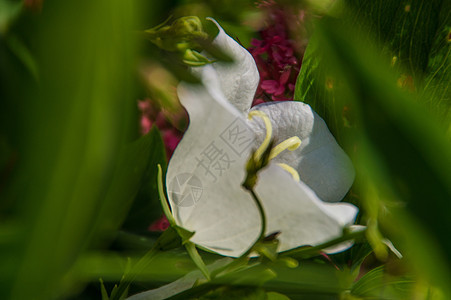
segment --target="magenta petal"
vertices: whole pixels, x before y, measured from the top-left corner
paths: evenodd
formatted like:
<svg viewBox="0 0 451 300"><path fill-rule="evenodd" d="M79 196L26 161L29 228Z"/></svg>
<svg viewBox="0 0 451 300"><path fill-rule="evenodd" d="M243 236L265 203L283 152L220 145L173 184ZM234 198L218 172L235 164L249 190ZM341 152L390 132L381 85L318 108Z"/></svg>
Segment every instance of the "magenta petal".
<svg viewBox="0 0 451 300"><path fill-rule="evenodd" d="M262 89L266 91L266 92L271 94L275 93L278 89L279 88L279 84L277 81L273 80L263 80L261 84Z"/></svg>
<svg viewBox="0 0 451 300"><path fill-rule="evenodd" d="M276 96L279 96L283 94L285 90L285 87L283 85L279 85L277 89L275 90L273 94Z"/></svg>
<svg viewBox="0 0 451 300"><path fill-rule="evenodd" d="M291 68L286 68L288 69L284 70L280 77L279 82L281 86L285 86L288 81L289 77L291 73Z"/></svg>
<svg viewBox="0 0 451 300"><path fill-rule="evenodd" d="M149 231L157 232L164 231L169 227L169 222L164 214L163 216L162 216L151 224L148 228Z"/></svg>

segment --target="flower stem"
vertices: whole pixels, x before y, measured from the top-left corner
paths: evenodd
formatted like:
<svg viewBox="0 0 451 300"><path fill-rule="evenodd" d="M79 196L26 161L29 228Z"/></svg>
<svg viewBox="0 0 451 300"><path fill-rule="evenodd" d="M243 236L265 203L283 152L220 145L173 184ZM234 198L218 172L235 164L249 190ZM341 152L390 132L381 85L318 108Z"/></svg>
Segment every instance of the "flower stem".
<svg viewBox="0 0 451 300"><path fill-rule="evenodd" d="M304 258L309 258L318 255L322 250L346 241L365 237L366 229L360 230L342 235L342 236L324 243L316 246L308 247L302 247L293 249L283 252L278 255L283 256L292 256Z"/></svg>
<svg viewBox="0 0 451 300"><path fill-rule="evenodd" d="M259 237L256 242L256 243L264 239L266 230L266 215L263 207L260 200L253 189L250 189L249 191L257 206L260 214L261 222L261 229Z"/></svg>
<svg viewBox="0 0 451 300"><path fill-rule="evenodd" d="M188 242L185 243L185 247L188 253L193 261L203 274L209 282L211 279L210 273L208 270L206 266L198 252L196 247L194 243L188 241Z"/></svg>

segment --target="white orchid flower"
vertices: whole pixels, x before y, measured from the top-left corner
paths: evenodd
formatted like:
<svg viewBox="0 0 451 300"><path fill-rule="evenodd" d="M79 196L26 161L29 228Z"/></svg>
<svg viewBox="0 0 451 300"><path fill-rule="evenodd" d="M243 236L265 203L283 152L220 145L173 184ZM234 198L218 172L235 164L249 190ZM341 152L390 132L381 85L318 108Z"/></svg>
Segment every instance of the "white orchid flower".
<svg viewBox="0 0 451 300"><path fill-rule="evenodd" d="M258 181L254 189L262 203L266 216L266 234L279 232L279 252L305 245L317 245L342 236L343 228L354 223L358 208L348 203L330 203L340 201L348 191L354 179L354 170L350 160L334 139L323 120L307 105L300 102L279 102L259 105L250 109L259 80L259 74L252 56L228 35L213 19L220 31L213 43L227 53L235 60L231 63L219 62L192 69L204 84L181 83L178 87L179 99L188 112L190 119L189 127L170 160L166 177L168 198L176 224L194 233L190 240L200 247L226 256L237 257L246 252L259 237L261 222L259 211L249 192L241 186L246 175L245 166L252 152L273 137L277 145L272 151L272 159L267 167L259 172ZM343 250L351 245L346 244L335 251Z"/></svg>

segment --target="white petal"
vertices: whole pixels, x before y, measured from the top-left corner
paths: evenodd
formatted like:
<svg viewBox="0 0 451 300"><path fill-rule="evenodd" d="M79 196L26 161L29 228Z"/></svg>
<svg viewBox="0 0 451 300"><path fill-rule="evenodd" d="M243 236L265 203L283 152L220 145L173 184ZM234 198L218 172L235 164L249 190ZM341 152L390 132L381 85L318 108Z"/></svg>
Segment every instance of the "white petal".
<svg viewBox="0 0 451 300"><path fill-rule="evenodd" d="M269 117L273 126L273 135L276 140L276 144L292 136L298 136L302 142L300 147L293 152L285 151L278 156L274 161L288 164L297 170L302 181L312 188L323 201L332 202L340 201L345 195L353 183L355 173L350 159L337 143L324 122L309 106L301 102L289 101L284 102L268 103L258 105L252 108L252 110L260 110L266 113ZM266 130L262 122L251 122L250 124L254 129L257 135L257 141L262 142L265 136Z"/></svg>
<svg viewBox="0 0 451 300"><path fill-rule="evenodd" d="M267 233L280 231L280 246L279 251L283 251L305 245L310 245L314 246L342 236L343 227L354 223L358 210L354 205L347 203L326 203L320 200L316 195L308 186L301 182L297 182L293 181L290 174L277 166L273 164L260 173L256 193L261 198L267 216L268 224Z"/></svg>
<svg viewBox="0 0 451 300"><path fill-rule="evenodd" d="M233 60L233 62L223 62L219 61L212 64L213 68L217 71L220 83L220 87L227 100L239 110L246 113L250 108L259 82L259 73L252 55L244 48L228 35L225 32L215 20L208 18L218 27L219 32L212 44L228 54ZM200 70L203 81L208 82L205 77L209 76Z"/></svg>
<svg viewBox="0 0 451 300"><path fill-rule="evenodd" d="M189 113L190 119L190 126L175 151L169 163L167 175L167 184L169 201L177 224L195 233L191 240L195 243L222 254L236 257L249 247L258 236L260 224L259 215L251 197L240 187L245 175L244 167L254 143L254 136L244 119L243 115L228 102L220 92L198 85L180 84L178 90L179 98ZM214 83L215 71L208 65L205 70Z"/></svg>

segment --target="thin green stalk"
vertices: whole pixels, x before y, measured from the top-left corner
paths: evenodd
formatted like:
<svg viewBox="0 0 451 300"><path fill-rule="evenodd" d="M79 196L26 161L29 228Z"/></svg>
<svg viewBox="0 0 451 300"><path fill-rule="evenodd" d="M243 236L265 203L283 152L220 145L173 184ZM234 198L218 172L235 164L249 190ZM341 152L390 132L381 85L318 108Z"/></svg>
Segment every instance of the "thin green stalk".
<svg viewBox="0 0 451 300"><path fill-rule="evenodd" d="M157 240L152 248L132 267L132 269L125 273L119 284L116 289L113 290L110 300L118 300L123 299L123 295L127 290L131 283L136 279L137 275L147 268L156 255L159 251L163 244L162 242L164 234L168 231L165 231Z"/></svg>
<svg viewBox="0 0 451 300"><path fill-rule="evenodd" d="M302 258L306 258L318 255L322 250L346 241L365 237L366 229L357 231L351 232L340 237L324 243L316 246L309 247L305 247L297 248L283 252L278 255L282 256L301 256Z"/></svg>
<svg viewBox="0 0 451 300"><path fill-rule="evenodd" d="M163 187L162 169L160 165L158 165L158 188L160 199L161 204L164 212L169 222L171 227L179 234L183 241L186 249L191 258L196 265L208 280L211 280L210 274L206 266L198 252L196 247L194 243L188 241L192 234L188 237L181 233L189 233L189 231L185 230L178 226L177 226L174 218L169 207L167 199L164 192Z"/></svg>
<svg viewBox="0 0 451 300"><path fill-rule="evenodd" d="M203 274L209 282L211 279L211 275L201 257L198 252L196 247L194 243L188 241L188 242L185 243L185 247L188 253L193 261Z"/></svg>
<svg viewBox="0 0 451 300"><path fill-rule="evenodd" d="M171 226L175 226L176 224L175 220L173 216L169 207L168 201L165 195L163 186L162 169L160 164L158 164L158 175L157 173L158 179L157 177L158 184L158 188L159 196L163 211L167 219Z"/></svg>
<svg viewBox="0 0 451 300"><path fill-rule="evenodd" d="M256 243L264 239L266 230L266 215L263 207L260 200L252 188L248 191L251 193L252 197L258 208L261 220L261 230L259 236ZM253 248L251 247L248 251L249 251Z"/></svg>
<svg viewBox="0 0 451 300"><path fill-rule="evenodd" d="M121 280L117 289L114 289L111 295L111 300L117 300L121 299L122 295L126 292L131 283L135 280L138 274L139 274L147 268L159 250L167 241L167 237L171 234L167 229L157 240L153 246L135 265L130 271L126 272ZM161 165L158 165L158 183L157 181L159 195L161 204L164 212L172 228L176 226L174 217L172 216L167 199L164 192L163 185L162 170Z"/></svg>

